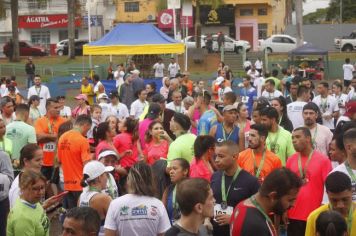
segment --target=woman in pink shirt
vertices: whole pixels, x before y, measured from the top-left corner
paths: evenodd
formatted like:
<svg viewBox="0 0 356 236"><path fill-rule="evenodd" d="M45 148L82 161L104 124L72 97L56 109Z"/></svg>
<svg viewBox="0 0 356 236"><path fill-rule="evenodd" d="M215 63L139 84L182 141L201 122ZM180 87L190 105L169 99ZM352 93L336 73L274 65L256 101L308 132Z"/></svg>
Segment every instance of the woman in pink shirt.
<svg viewBox="0 0 356 236"><path fill-rule="evenodd" d="M95 149L95 155L96 159L97 159L100 152L105 149L110 149L116 151L116 147L115 149L113 142L113 139L115 135L115 131L111 128L109 122L103 122L98 125L97 129L94 130L94 135L95 143L99 143L98 144Z"/></svg>
<svg viewBox="0 0 356 236"><path fill-rule="evenodd" d="M211 177L214 171L210 162L210 160L211 162L215 152L215 138L211 136L207 135L203 135L197 137L194 143L194 149L195 157L190 165L190 177L195 178L203 178L209 181L210 182Z"/></svg>
<svg viewBox="0 0 356 236"><path fill-rule="evenodd" d="M248 140L251 123L251 122L248 118L248 111L247 107L243 102L239 103L237 107L238 117L237 122L236 122L240 130L243 130L245 148L248 148ZM242 151L244 150L239 150Z"/></svg>
<svg viewBox="0 0 356 236"><path fill-rule="evenodd" d="M166 159L167 157L168 152L169 144L171 141L170 137L168 135L164 129L162 123L157 121L154 121L149 125L148 130L146 133L146 146L143 152L146 161L149 165L153 165L155 161L159 160L160 159Z"/></svg>
<svg viewBox="0 0 356 236"><path fill-rule="evenodd" d="M149 125L156 120L158 120L161 109L160 105L157 103L151 103L149 106L147 115L146 115L145 119L140 122L139 123L138 131L139 135L140 143L140 151L139 149L140 154L142 154L141 149L142 151L145 149L146 143L145 136L148 130Z"/></svg>

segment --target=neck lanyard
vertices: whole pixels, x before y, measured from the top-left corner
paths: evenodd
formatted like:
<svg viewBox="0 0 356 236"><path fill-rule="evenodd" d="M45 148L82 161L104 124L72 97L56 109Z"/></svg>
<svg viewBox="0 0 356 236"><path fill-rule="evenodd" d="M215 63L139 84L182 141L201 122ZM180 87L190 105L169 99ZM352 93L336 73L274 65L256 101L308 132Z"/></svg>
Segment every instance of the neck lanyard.
<svg viewBox="0 0 356 236"><path fill-rule="evenodd" d="M277 143L280 130L279 127L278 128L277 132L276 137L275 137L273 142L270 142L270 148L272 152L275 152L276 144Z"/></svg>
<svg viewBox="0 0 356 236"><path fill-rule="evenodd" d="M303 169L301 159L301 155L299 152L298 161L298 167L300 176L305 184L306 183L308 182L308 181L306 177L306 170L313 154L314 150L312 150L308 157L307 162L306 161L305 165Z"/></svg>
<svg viewBox="0 0 356 236"><path fill-rule="evenodd" d="M266 152L264 148L262 155L262 158L260 162L258 168L257 166L256 159L254 154L254 150L252 150L252 154L254 162L254 173L256 178L259 178L260 174L264 164L265 158L265 154Z"/></svg>
<svg viewBox="0 0 356 236"><path fill-rule="evenodd" d="M221 184L222 201L222 209L224 205L225 207L226 205L225 209L227 206L227 198L231 187L233 183L236 179L240 171L240 169L238 166L237 169L235 172L227 190L226 192L225 187L225 175L223 172Z"/></svg>
<svg viewBox="0 0 356 236"><path fill-rule="evenodd" d="M223 137L224 141L225 141L229 140L235 128L235 125L233 125L232 130L229 132L227 137L226 138L226 133L224 125L222 124Z"/></svg>
<svg viewBox="0 0 356 236"><path fill-rule="evenodd" d="M176 202L176 186L175 186L172 193L172 201L173 209L177 209L178 207L177 203Z"/></svg>
<svg viewBox="0 0 356 236"><path fill-rule="evenodd" d="M325 113L325 112L327 108L327 96L326 98L322 98L321 96L320 100L321 98L320 107L323 113Z"/></svg>
<svg viewBox="0 0 356 236"><path fill-rule="evenodd" d="M54 119L51 125L50 120L48 117L49 116L46 116L47 120L48 128L49 132L48 130L49 134L52 134L53 132L53 128L55 124Z"/></svg>
<svg viewBox="0 0 356 236"><path fill-rule="evenodd" d="M348 161L345 161L345 165L346 169L352 180L352 182L356 183L356 177Z"/></svg>
<svg viewBox="0 0 356 236"><path fill-rule="evenodd" d="M283 117L283 113L279 119L279 121L278 125L280 125L281 122Z"/></svg>
<svg viewBox="0 0 356 236"><path fill-rule="evenodd" d="M95 187L89 186L89 191L97 192L100 193L101 191Z"/></svg>
<svg viewBox="0 0 356 236"><path fill-rule="evenodd" d="M38 96L40 97L40 95L42 87L41 84L38 90L37 86L35 86L35 90Z"/></svg>
<svg viewBox="0 0 356 236"><path fill-rule="evenodd" d="M315 131L314 130L314 135L313 136L315 137L312 137L312 142L314 149L316 147L315 138L316 140L317 134L318 124L316 124Z"/></svg>
<svg viewBox="0 0 356 236"><path fill-rule="evenodd" d="M266 219L268 228L272 231L272 236L277 235L276 230L272 221L270 218L265 212L261 206L257 201L255 197L256 196L252 196L250 199L251 202L258 210L264 217ZM271 228L272 226L272 230Z"/></svg>

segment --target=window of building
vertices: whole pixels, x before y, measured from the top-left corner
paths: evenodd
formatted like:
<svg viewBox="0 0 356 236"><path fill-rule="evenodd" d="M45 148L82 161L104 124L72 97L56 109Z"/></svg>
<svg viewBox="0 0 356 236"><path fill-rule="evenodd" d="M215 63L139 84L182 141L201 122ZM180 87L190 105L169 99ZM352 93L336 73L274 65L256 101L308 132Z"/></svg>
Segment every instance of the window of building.
<svg viewBox="0 0 356 236"><path fill-rule="evenodd" d="M125 2L125 12L139 12L139 2Z"/></svg>
<svg viewBox="0 0 356 236"><path fill-rule="evenodd" d="M68 39L68 31L66 30L60 30L58 31L59 33L59 40L57 41L61 41L67 39ZM75 39L78 39L79 35L79 32L76 28L75 33Z"/></svg>
<svg viewBox="0 0 356 236"><path fill-rule="evenodd" d="M267 12L267 8L259 8L258 11L258 15L267 15L268 13Z"/></svg>
<svg viewBox="0 0 356 236"><path fill-rule="evenodd" d="M29 0L27 0L28 8L31 9L46 9L47 7L47 1L30 0Z"/></svg>
<svg viewBox="0 0 356 236"><path fill-rule="evenodd" d="M40 45L45 47L48 48L49 48L50 42L50 31L31 31L31 42L36 45Z"/></svg>
<svg viewBox="0 0 356 236"><path fill-rule="evenodd" d="M264 24L258 24L258 35L259 39L266 39L267 37L268 24L262 23Z"/></svg>
<svg viewBox="0 0 356 236"><path fill-rule="evenodd" d="M240 16L252 16L253 14L253 9L251 8L242 8L244 9L240 9Z"/></svg>

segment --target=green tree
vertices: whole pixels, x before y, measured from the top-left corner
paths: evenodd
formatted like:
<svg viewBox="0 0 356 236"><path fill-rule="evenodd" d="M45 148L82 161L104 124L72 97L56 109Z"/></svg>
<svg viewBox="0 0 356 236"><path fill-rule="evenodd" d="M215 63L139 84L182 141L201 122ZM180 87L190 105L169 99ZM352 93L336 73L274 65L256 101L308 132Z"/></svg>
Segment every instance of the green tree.
<svg viewBox="0 0 356 236"><path fill-rule="evenodd" d="M342 20L341 22L356 22L356 1L354 0L341 0L342 2ZM331 0L327 13L326 18L326 20L331 21L336 20L340 22L340 0Z"/></svg>
<svg viewBox="0 0 356 236"><path fill-rule="evenodd" d="M196 0L192 2L195 3L195 36L196 46L197 48L201 48L201 29L200 10L200 6L203 5L209 5L214 9L218 8L222 3L223 5L223 0Z"/></svg>

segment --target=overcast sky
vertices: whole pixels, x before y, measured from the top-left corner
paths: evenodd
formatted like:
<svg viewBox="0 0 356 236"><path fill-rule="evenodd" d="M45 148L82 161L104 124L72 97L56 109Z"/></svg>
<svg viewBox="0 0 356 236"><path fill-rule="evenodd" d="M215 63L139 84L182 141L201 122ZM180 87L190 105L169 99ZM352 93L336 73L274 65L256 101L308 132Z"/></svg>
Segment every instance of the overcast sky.
<svg viewBox="0 0 356 236"><path fill-rule="evenodd" d="M305 4L304 2L303 5L303 15L305 15L309 13L314 12L318 9L321 8L325 8L329 6L329 4L330 0L306 0Z"/></svg>

